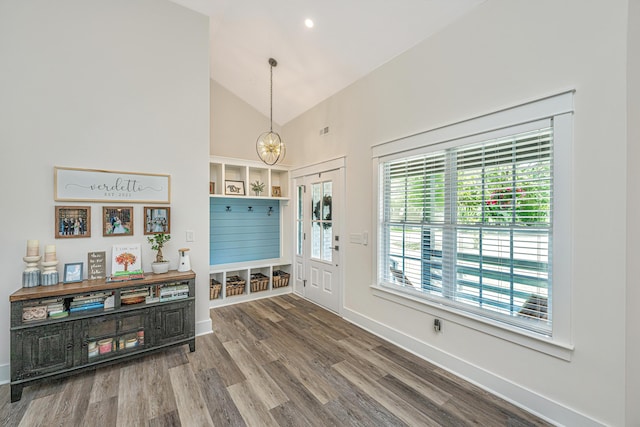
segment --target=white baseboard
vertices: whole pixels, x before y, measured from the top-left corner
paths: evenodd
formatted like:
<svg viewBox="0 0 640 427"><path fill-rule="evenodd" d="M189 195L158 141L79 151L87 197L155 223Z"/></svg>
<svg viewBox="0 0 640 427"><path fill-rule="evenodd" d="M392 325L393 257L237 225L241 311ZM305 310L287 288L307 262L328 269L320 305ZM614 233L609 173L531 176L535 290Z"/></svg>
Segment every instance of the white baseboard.
<svg viewBox="0 0 640 427"><path fill-rule="evenodd" d="M196 326L195 330L196 336L205 335L213 332L212 327L212 322L210 318L206 320L196 322Z"/></svg>
<svg viewBox="0 0 640 427"><path fill-rule="evenodd" d="M461 359L385 325L345 307L343 311L344 319L456 375L509 402L547 421L556 425L591 427L601 427L605 425L597 421L534 392Z"/></svg>
<svg viewBox="0 0 640 427"><path fill-rule="evenodd" d="M10 364L3 364L5 365L0 365L0 385L9 383L10 381Z"/></svg>

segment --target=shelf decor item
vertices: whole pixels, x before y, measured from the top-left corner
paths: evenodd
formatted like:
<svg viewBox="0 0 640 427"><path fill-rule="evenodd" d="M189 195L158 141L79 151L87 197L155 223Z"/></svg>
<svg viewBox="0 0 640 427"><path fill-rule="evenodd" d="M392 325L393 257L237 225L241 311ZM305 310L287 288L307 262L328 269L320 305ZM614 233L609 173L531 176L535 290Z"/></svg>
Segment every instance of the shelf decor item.
<svg viewBox="0 0 640 427"><path fill-rule="evenodd" d="M225 195L245 195L245 188L244 181L226 180L225 181Z"/></svg>
<svg viewBox="0 0 640 427"><path fill-rule="evenodd" d="M42 257L39 254L39 240L27 240L27 252L25 257L23 257L23 261L26 263L26 267L23 273L23 287L34 287L40 285L40 270L38 267L38 263Z"/></svg>
<svg viewBox="0 0 640 427"><path fill-rule="evenodd" d="M45 255L43 263L42 261L43 271L41 277L41 284L44 286L49 286L58 284L59 280L59 275L56 267L58 264L55 245L45 245Z"/></svg>
<svg viewBox="0 0 640 427"><path fill-rule="evenodd" d="M270 130L261 134L256 141L256 150L259 157L266 165L273 165L284 159L286 152L286 148L279 134L273 131L273 67L277 66L277 61L273 58L269 58L268 62L270 66Z"/></svg>
<svg viewBox="0 0 640 427"><path fill-rule="evenodd" d="M260 192L261 194L264 190L265 184L260 182L261 181L257 180L255 182L250 184L251 186L252 191L254 191L256 196L260 196Z"/></svg>
<svg viewBox="0 0 640 427"><path fill-rule="evenodd" d="M117 281L122 280L128 280L132 279L143 278L143 274L141 256L141 244L123 244L121 245L114 245L112 251L112 259L111 280Z"/></svg>
<svg viewBox="0 0 640 427"><path fill-rule="evenodd" d="M166 273L169 267L169 261L164 258L163 255L162 250L164 246L172 237L168 234L163 233L159 233L152 236L147 237L147 241L151 244L151 249L156 251L156 256L155 260L152 264L152 270L155 274L159 274Z"/></svg>
<svg viewBox="0 0 640 427"><path fill-rule="evenodd" d="M83 281L83 263L81 262L79 263L68 263L64 265L64 270L63 283L70 283L79 282Z"/></svg>
<svg viewBox="0 0 640 427"><path fill-rule="evenodd" d="M272 197L282 197L281 187L279 186L272 186Z"/></svg>
<svg viewBox="0 0 640 427"><path fill-rule="evenodd" d="M76 238L91 237L91 206L55 206L55 223L56 225L55 238Z"/></svg>

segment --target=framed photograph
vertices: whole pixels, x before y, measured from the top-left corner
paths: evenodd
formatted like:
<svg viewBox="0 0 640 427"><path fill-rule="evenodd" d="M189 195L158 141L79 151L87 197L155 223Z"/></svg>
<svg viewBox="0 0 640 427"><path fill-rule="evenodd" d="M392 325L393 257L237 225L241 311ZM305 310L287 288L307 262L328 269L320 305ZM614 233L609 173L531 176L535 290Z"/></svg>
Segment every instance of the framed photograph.
<svg viewBox="0 0 640 427"><path fill-rule="evenodd" d="M68 263L64 265L63 283L70 283L79 282L83 281L83 262L77 263Z"/></svg>
<svg viewBox="0 0 640 427"><path fill-rule="evenodd" d="M123 207L105 206L103 209L103 236L125 236L134 234L133 221L133 206Z"/></svg>
<svg viewBox="0 0 640 427"><path fill-rule="evenodd" d="M272 186L272 197L282 197L281 188L280 186Z"/></svg>
<svg viewBox="0 0 640 427"><path fill-rule="evenodd" d="M59 201L130 202L128 203L140 202L166 204L170 203L170 175L128 172L60 167L55 166L54 171L54 200Z"/></svg>
<svg viewBox="0 0 640 427"><path fill-rule="evenodd" d="M163 233L170 233L170 207L144 207L145 226L144 233L145 235Z"/></svg>
<svg viewBox="0 0 640 427"><path fill-rule="evenodd" d="M91 237L91 206L55 206L55 238L74 238Z"/></svg>
<svg viewBox="0 0 640 427"><path fill-rule="evenodd" d="M244 181L225 180L225 195L245 195L245 186Z"/></svg>

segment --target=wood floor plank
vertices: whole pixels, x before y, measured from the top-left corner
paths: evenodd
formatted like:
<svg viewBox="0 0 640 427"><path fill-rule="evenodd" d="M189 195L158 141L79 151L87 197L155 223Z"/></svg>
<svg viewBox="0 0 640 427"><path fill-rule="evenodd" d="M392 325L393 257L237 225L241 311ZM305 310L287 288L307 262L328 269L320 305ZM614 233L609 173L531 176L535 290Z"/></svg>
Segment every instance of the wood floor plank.
<svg viewBox="0 0 640 427"><path fill-rule="evenodd" d="M211 358L217 362L215 366L222 379L227 387L234 384L245 381L246 379L244 375L235 362L222 343L218 338L217 334L211 334L211 342L214 350L210 355Z"/></svg>
<svg viewBox="0 0 640 427"><path fill-rule="evenodd" d="M399 397L387 390L377 385L376 381L367 376L367 372L361 371L348 361L344 361L334 365L333 369L339 372L357 387L361 389L403 421L411 426L417 425L424 426L439 426L437 422L426 415L418 411Z"/></svg>
<svg viewBox="0 0 640 427"><path fill-rule="evenodd" d="M143 364L147 359L138 359L121 364L118 393L117 425L143 425L147 423L146 415L148 412L147 403L149 399L145 398L145 393L152 392L155 390L145 390L142 386L144 379Z"/></svg>
<svg viewBox="0 0 640 427"><path fill-rule="evenodd" d="M249 386L248 381L244 381L228 387L227 389L234 402L245 422L247 426L256 426L273 427L278 426L278 422L273 417L269 410L262 401L255 393L253 387Z"/></svg>
<svg viewBox="0 0 640 427"><path fill-rule="evenodd" d="M197 380L210 415L214 425L221 426L232 426L245 427L246 425L241 415L233 401L224 383L217 370L213 368L205 371L199 371L197 374Z"/></svg>
<svg viewBox="0 0 640 427"><path fill-rule="evenodd" d="M250 306L253 314L257 317L263 319L268 320L274 323L276 323L284 320L285 318L281 316L277 313L271 310L264 305L264 300L259 300Z"/></svg>
<svg viewBox="0 0 640 427"><path fill-rule="evenodd" d="M181 424L185 426L213 426L213 422L211 418L206 404L202 395L199 387L194 387L197 383L196 377L188 364L184 364L169 369L169 374L178 413Z"/></svg>
<svg viewBox="0 0 640 427"><path fill-rule="evenodd" d="M28 410L17 425L20 427L27 427L47 425L47 420L55 419L55 413L52 413L52 408L56 407L61 397L61 394L53 394L37 399L32 400L29 404Z"/></svg>
<svg viewBox="0 0 640 427"><path fill-rule="evenodd" d="M118 407L118 396L113 396L109 398L104 398L97 401L90 402L87 408L87 410L80 425L87 426L94 426L115 427L117 419L116 415Z"/></svg>
<svg viewBox="0 0 640 427"><path fill-rule="evenodd" d="M377 352L363 348L357 342L350 338L339 341L340 345L350 349L354 357L358 357L362 360L366 360L369 364L374 366L383 373L380 378L390 374L399 379L422 395L423 397L432 401L438 405L442 405L451 398L451 394L443 389L435 386L430 382L406 369L400 364L383 356Z"/></svg>
<svg viewBox="0 0 640 427"><path fill-rule="evenodd" d="M177 410L177 405L169 373L170 371L170 363L176 360L175 355L169 356L162 354L156 354L146 358L145 362L142 366L143 373L141 387L146 390L145 394L139 397L147 400L145 406L147 411L145 415L146 419L155 419L161 417L165 414ZM186 347L183 346L175 348L183 353L187 354ZM148 390L154 390L153 394L149 393Z"/></svg>
<svg viewBox="0 0 640 427"><path fill-rule="evenodd" d="M113 398L118 396L120 373L120 365L112 365L96 369L93 384L90 395L89 403L94 403Z"/></svg>
<svg viewBox="0 0 640 427"><path fill-rule="evenodd" d="M175 411L168 412L150 420L149 421L147 427L178 427L182 426L177 410L173 410Z"/></svg>
<svg viewBox="0 0 640 427"><path fill-rule="evenodd" d="M239 368L247 379L247 383L254 388L255 393L265 405L267 409L273 408L289 400L287 396L270 377L266 371L259 365L261 365L247 350L239 340L235 340L223 344L235 361Z"/></svg>
<svg viewBox="0 0 640 427"><path fill-rule="evenodd" d="M304 385L297 380L297 379L285 365L278 361L270 363L267 367L267 371L281 389L287 390L287 395L296 408L300 417L306 420L311 424L316 424L318 420L321 420L324 426L337 426L341 425L340 421L334 417L332 413L326 411L324 407Z"/></svg>

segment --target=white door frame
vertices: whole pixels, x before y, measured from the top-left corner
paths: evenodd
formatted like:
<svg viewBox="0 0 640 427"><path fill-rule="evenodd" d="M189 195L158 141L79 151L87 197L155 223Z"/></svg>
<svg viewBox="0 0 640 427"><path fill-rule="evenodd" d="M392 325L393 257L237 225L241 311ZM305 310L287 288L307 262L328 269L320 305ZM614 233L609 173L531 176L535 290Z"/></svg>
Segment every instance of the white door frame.
<svg viewBox="0 0 640 427"><path fill-rule="evenodd" d="M345 271L344 268L344 250L346 247L346 237L343 232L347 228L345 227L346 177L346 157L343 156L338 158L298 168L291 170L291 176L292 184L294 184L297 179L301 179L307 176L331 171L340 170L342 179L338 205L340 208L338 214L338 228L334 230L334 234L340 236L340 250L336 251L340 283L338 313L341 317L343 313L344 301ZM298 195L296 190L296 186L292 185L294 212L292 225L293 229L291 234L293 241L290 247L294 248L293 255L293 277L294 283L298 276L297 265L295 261L297 254L297 237L296 226ZM302 296L299 292L295 292L294 286L294 292ZM303 266L303 271L307 266Z"/></svg>

